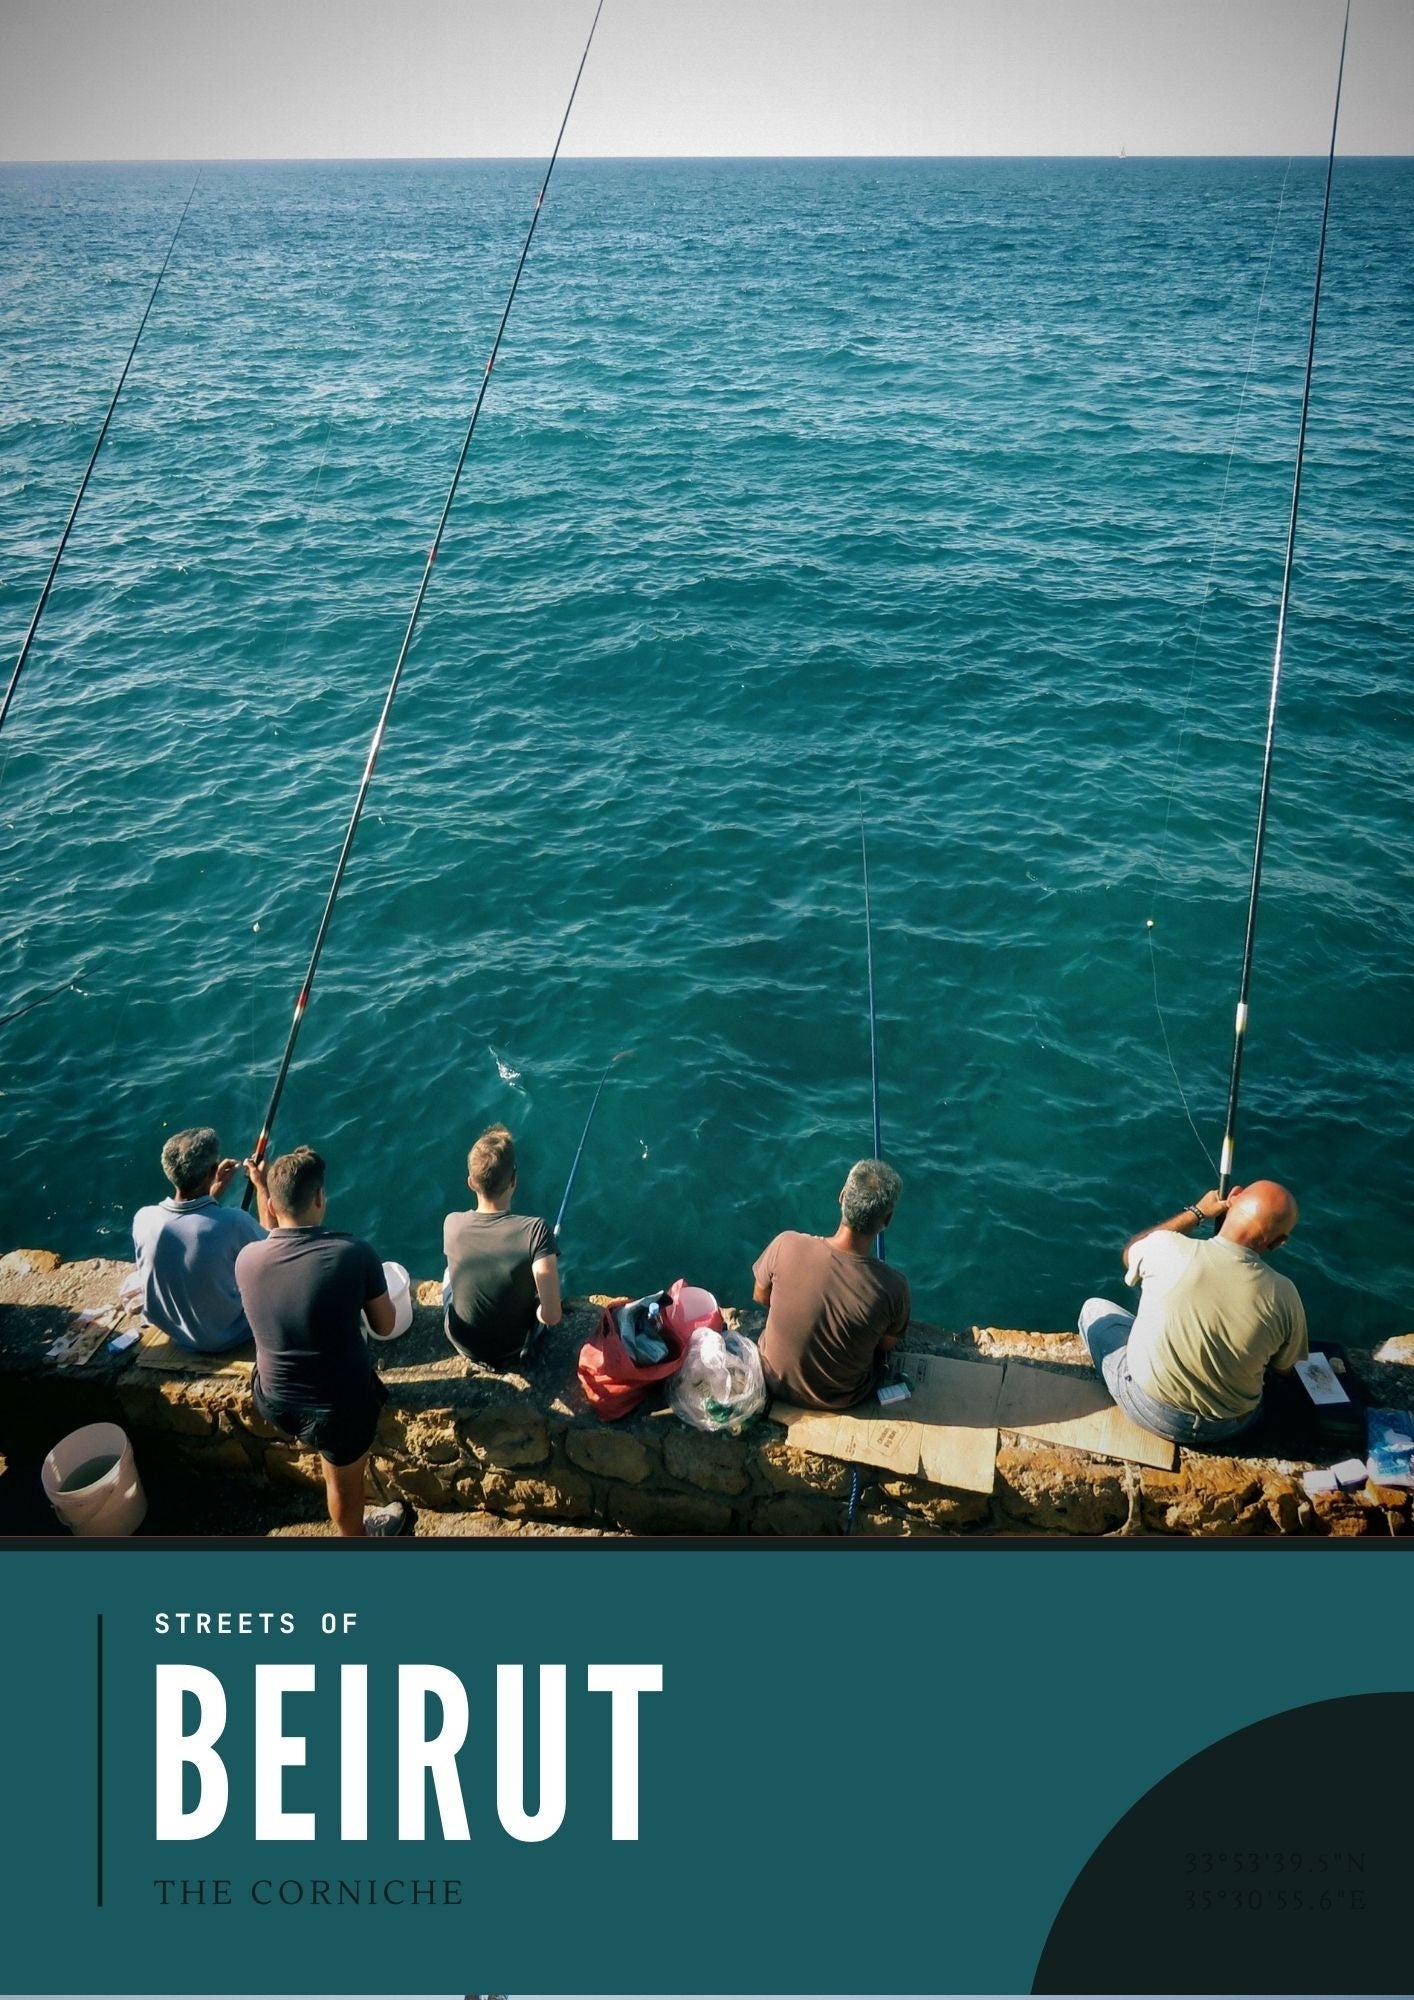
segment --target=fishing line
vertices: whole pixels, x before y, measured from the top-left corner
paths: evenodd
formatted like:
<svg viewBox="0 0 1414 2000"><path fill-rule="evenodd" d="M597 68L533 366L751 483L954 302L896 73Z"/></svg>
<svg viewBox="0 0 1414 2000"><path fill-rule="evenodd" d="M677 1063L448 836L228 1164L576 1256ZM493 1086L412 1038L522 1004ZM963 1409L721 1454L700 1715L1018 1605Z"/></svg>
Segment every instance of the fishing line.
<svg viewBox="0 0 1414 2000"><path fill-rule="evenodd" d="M1295 542L1313 372L1342 83L1351 3L1346 0L1309 327L1302 400L1271 681L1239 990L1235 1013L1233 1048L1225 1124L1220 1158L1219 1193L1225 1197L1231 1185L1238 1105L1247 1026L1256 924L1269 806L1271 780Z"/></svg>
<svg viewBox="0 0 1414 2000"><path fill-rule="evenodd" d="M1177 773L1183 755L1205 619L1212 588L1216 557L1223 530L1227 500L1275 252L1283 215L1292 162L1289 156L1273 226L1225 468L1225 472L1190 655L1190 666L1175 749L1172 755L1159 848L1147 900L1153 910L1166 865ZM1145 922L1155 1006L1167 1058L1188 1124L1214 1175L1219 1171L1195 1120L1174 1056L1160 999L1155 940L1155 921L1152 916Z"/></svg>
<svg viewBox="0 0 1414 2000"><path fill-rule="evenodd" d="M332 918L385 733L459 483L575 99L604 2L598 2L544 178L541 184L494 340L477 393L367 756L362 776L326 900L261 1129L252 1154L255 1162L263 1162ZM249 1210L255 1186L248 1180L241 1206Z"/></svg>
<svg viewBox="0 0 1414 2000"><path fill-rule="evenodd" d="M1214 1174L1218 1174L1218 1167L1195 1120L1174 1056L1159 994L1157 960L1153 942L1153 925L1150 919L1147 934L1149 941L1150 966L1156 1012L1166 1054L1186 1119L1204 1157Z"/></svg>
<svg viewBox="0 0 1414 2000"><path fill-rule="evenodd" d="M153 286L73 502L0 704L0 730L8 716L18 683L47 603L65 549L149 317L201 178L199 169L187 197Z"/></svg>
<svg viewBox="0 0 1414 2000"><path fill-rule="evenodd" d="M608 1077L616 1064L631 1057L632 1051L625 1050L614 1054L605 1066L598 1083L578 1144L553 1228L553 1234L557 1243L587 1139Z"/></svg>

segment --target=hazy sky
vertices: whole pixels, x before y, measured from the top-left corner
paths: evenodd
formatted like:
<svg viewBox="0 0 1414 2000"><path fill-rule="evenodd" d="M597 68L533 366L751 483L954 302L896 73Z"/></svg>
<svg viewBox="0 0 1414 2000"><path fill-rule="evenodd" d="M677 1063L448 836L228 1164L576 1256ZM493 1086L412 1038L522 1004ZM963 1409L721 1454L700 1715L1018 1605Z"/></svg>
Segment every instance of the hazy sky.
<svg viewBox="0 0 1414 2000"><path fill-rule="evenodd" d="M607 0L566 141L566 155L871 154L1323 153L1327 145L1344 0ZM593 11L593 0L0 0L0 159L52 159L540 156L549 150ZM1354 0L1339 144L1344 153L1414 153L1414 0Z"/></svg>

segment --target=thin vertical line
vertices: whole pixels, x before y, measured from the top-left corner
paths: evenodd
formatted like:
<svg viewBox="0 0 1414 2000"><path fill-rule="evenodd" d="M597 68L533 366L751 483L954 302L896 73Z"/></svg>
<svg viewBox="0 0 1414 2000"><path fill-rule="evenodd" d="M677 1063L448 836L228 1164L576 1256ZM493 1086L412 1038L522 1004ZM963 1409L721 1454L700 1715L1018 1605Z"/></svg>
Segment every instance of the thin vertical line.
<svg viewBox="0 0 1414 2000"><path fill-rule="evenodd" d="M96 1858L96 1904L101 1909L104 1904L104 1706L103 1689L104 1667L103 1636L103 1616L100 1612L96 1617L97 1664L96 1685L96 1801L97 1823Z"/></svg>

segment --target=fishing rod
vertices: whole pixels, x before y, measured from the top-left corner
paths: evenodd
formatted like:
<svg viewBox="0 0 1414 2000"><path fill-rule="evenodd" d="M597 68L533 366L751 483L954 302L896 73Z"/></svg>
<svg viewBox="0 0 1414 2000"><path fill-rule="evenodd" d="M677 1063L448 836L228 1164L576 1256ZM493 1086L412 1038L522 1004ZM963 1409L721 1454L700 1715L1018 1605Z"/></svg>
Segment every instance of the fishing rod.
<svg viewBox="0 0 1414 2000"><path fill-rule="evenodd" d="M882 1157L876 1015L870 891L865 817L861 799L860 814L860 835L865 917L872 1116L873 1157L878 1160ZM885 1235L881 1229L875 1236L875 1252L881 1261L885 1261Z"/></svg>
<svg viewBox="0 0 1414 2000"><path fill-rule="evenodd" d="M871 1087L873 1157L878 1160L882 1154L873 951L872 942L872 920L865 815L861 790L859 816L865 924ZM847 1537L853 1536L861 1487L858 1465L850 1464L850 1483L843 1534ZM885 1232L881 1230L875 1235L875 1254L882 1261L886 1261Z"/></svg>
<svg viewBox="0 0 1414 2000"><path fill-rule="evenodd" d="M579 1141L553 1228L553 1236L558 1240L585 1145L603 1090L614 1065L630 1057L633 1051L622 1051L615 1054L605 1066L598 1083Z"/></svg>
<svg viewBox="0 0 1414 2000"><path fill-rule="evenodd" d="M260 1133L251 1158L259 1165L264 1159L325 942L392 709L462 473L499 351L604 2L598 2L556 139L537 197L490 353L486 363L375 730L372 737L359 787L340 851ZM254 1195L254 1183L248 1179L241 1206L248 1210Z"/></svg>
<svg viewBox="0 0 1414 2000"><path fill-rule="evenodd" d="M8 716L18 683L43 614L72 529L107 434L131 366L201 177L199 169L181 212L153 286L73 502L0 704L0 730Z"/></svg>
<svg viewBox="0 0 1414 2000"><path fill-rule="evenodd" d="M71 979L59 986L34 998L0 1017L0 1027L4 1027L28 1013L70 992L83 992L76 980Z"/></svg>
<svg viewBox="0 0 1414 2000"><path fill-rule="evenodd" d="M1294 476L1288 525L1253 851L1251 875L1225 1124L1219 1167L1219 1194L1226 1198L1231 1185L1239 1093L1248 1018L1256 922L1268 817L1271 779L1304 454L1311 391L1340 102L1350 11L1347 0L1341 45L1314 282Z"/></svg>

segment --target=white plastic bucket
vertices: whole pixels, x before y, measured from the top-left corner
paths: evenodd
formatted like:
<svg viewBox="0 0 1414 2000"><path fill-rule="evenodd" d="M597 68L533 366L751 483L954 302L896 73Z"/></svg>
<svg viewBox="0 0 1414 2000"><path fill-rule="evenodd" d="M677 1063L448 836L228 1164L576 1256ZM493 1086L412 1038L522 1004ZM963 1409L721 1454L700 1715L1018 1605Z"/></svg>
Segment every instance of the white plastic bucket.
<svg viewBox="0 0 1414 2000"><path fill-rule="evenodd" d="M391 1333L384 1335L375 1335L365 1315L362 1323L369 1338L379 1340L393 1340L405 1334L412 1324L413 1308L408 1270L399 1263L387 1261L383 1266L389 1296L394 1308L394 1324Z"/></svg>
<svg viewBox="0 0 1414 2000"><path fill-rule="evenodd" d="M118 1426L107 1422L88 1425L62 1438L46 1456L42 1469L43 1492L59 1517L74 1534L120 1538L134 1533L146 1517L147 1502L128 1435ZM87 1468L94 1476L82 1477Z"/></svg>
<svg viewBox="0 0 1414 2000"><path fill-rule="evenodd" d="M721 1326L718 1302L711 1292L680 1280L670 1290L670 1302L664 1310L664 1320L678 1337L685 1340L698 1326L710 1323Z"/></svg>

